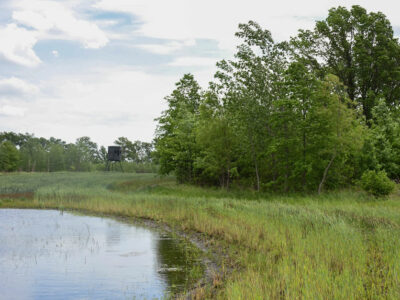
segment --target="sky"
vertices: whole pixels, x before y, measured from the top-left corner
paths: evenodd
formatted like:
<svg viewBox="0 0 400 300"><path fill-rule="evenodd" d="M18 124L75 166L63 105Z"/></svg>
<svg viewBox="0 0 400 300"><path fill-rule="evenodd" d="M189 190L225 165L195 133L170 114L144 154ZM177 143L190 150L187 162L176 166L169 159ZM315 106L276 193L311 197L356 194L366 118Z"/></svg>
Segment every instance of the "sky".
<svg viewBox="0 0 400 300"><path fill-rule="evenodd" d="M238 24L253 20L270 31L277 42L295 35L298 29L313 29L316 20L326 19L329 7L360 5L371 11L381 11L390 19L396 35L400 36L400 2L391 0L339 1L309 0L298 1L292 0L269 1L255 0L196 0L0 0L0 131L28 132L46 138L53 136L71 142L82 136L89 136L100 145L112 145L117 137L124 136L131 140L152 141L156 125L156 119L166 107L165 97L172 92L175 83L186 73L192 73L203 88L207 88L216 70L215 64L218 60L231 58L239 41L234 37Z"/></svg>

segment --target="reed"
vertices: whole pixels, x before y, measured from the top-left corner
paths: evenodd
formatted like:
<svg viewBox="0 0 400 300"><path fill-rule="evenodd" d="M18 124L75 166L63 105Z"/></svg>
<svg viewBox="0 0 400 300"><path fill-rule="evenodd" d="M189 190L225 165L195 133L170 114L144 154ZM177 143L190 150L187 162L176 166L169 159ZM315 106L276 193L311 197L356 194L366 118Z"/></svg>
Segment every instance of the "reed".
<svg viewBox="0 0 400 300"><path fill-rule="evenodd" d="M210 249L221 249L220 261L223 279L215 277L214 284L198 290L197 295L204 298L237 299L400 299L400 210L400 197L396 194L385 200L376 200L358 191L351 190L332 192L321 195L280 195L258 194L251 191L230 191L176 184L173 178L161 178L153 174L93 173L71 173L5 174L0 176L0 207L25 207L73 209L95 213L122 216L132 218L144 218L168 224L177 229L200 234L209 241ZM34 193L32 197L14 197L10 194Z"/></svg>

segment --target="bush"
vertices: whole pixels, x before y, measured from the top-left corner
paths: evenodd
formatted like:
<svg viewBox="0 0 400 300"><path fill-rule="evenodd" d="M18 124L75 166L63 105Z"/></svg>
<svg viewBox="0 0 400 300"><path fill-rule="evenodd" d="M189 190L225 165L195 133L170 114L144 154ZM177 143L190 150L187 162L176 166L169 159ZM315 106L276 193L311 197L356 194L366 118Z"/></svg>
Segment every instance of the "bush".
<svg viewBox="0 0 400 300"><path fill-rule="evenodd" d="M389 195L394 189L395 185L387 176L386 171L378 171L380 172L372 171L365 171L361 178L361 185L364 190L370 194L376 197L381 197Z"/></svg>

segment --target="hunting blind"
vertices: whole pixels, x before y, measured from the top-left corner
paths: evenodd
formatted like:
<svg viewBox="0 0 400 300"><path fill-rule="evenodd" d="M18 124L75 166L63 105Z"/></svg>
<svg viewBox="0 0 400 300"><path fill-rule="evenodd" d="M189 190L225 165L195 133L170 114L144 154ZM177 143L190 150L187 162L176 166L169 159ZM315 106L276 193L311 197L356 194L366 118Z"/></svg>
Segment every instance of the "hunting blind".
<svg viewBox="0 0 400 300"><path fill-rule="evenodd" d="M119 162L119 164L122 172L123 170L122 165L121 160L122 162L122 148L119 146L109 146L108 149L107 158L107 162L106 167L107 171L111 171L109 170L114 169L114 166L116 162Z"/></svg>

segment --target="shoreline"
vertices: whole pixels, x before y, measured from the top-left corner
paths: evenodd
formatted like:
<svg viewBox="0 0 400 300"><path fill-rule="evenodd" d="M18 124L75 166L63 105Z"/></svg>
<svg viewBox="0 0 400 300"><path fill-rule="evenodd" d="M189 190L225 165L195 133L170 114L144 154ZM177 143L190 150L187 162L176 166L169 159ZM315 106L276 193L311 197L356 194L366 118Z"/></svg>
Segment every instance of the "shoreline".
<svg viewBox="0 0 400 300"><path fill-rule="evenodd" d="M0 207L19 208L39 208L56 209L91 215L107 217L170 232L191 242L200 264L203 250L204 257L210 260L211 264L208 274L198 272L192 274L185 288L186 295L176 293L169 297L204 299L260 299L323 298L328 299L347 298L400 298L399 277L400 267L397 263L399 256L400 242L396 237L400 232L400 194L396 193L384 200L371 199L358 190L340 190L318 195L255 195L250 192L238 192L178 184L173 180L160 178L154 175L86 173L62 173L40 174L9 175L2 177L1 189L4 194L20 194L31 190L35 195L12 198L7 196L0 200Z"/></svg>

